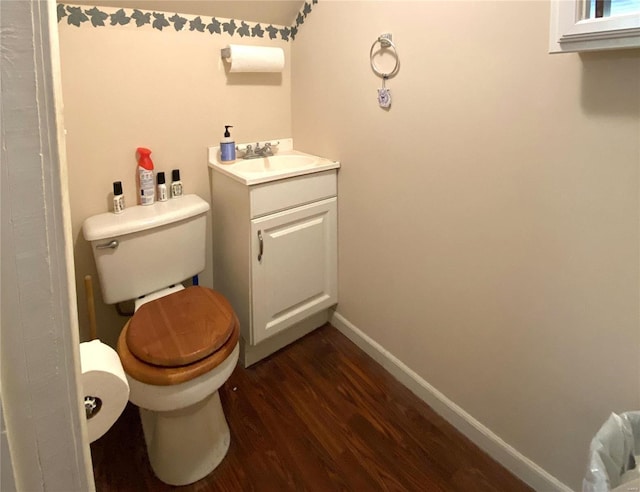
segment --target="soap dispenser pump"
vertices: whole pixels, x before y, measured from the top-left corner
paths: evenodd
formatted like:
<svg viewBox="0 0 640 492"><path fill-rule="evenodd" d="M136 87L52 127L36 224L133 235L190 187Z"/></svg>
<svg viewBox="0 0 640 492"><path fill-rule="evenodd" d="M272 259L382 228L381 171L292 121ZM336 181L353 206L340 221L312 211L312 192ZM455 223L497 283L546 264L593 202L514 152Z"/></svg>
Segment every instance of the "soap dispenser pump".
<svg viewBox="0 0 640 492"><path fill-rule="evenodd" d="M236 160L236 154L235 143L230 134L229 129L233 127L229 125L225 125L225 130L223 138L220 144L221 162L228 162Z"/></svg>

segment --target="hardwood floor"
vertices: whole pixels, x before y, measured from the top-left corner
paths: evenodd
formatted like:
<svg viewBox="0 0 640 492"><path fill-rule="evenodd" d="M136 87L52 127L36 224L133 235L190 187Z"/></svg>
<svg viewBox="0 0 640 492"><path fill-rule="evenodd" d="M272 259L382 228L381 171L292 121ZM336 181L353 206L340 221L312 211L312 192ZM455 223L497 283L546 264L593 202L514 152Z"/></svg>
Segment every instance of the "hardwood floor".
<svg viewBox="0 0 640 492"><path fill-rule="evenodd" d="M532 490L491 459L441 418L332 326L326 325L249 369L237 368L220 392L232 439L229 451L222 463L213 473L194 484L179 488L188 491L414 491L528 491ZM97 491L162 491L174 489L156 479L149 466L137 409L129 403L123 415L108 433L91 445Z"/></svg>

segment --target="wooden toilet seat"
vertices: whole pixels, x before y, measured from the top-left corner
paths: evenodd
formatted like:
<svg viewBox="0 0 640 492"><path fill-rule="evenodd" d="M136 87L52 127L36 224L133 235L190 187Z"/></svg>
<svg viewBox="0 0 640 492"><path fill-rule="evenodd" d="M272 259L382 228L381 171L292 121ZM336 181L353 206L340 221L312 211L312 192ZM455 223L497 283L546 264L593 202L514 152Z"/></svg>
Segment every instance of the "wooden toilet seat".
<svg viewBox="0 0 640 492"><path fill-rule="evenodd" d="M123 328L118 340L117 350L125 371L136 380L153 385L174 385L193 379L211 370L223 362L235 348L239 338L239 322L231 306L221 294L205 287L193 286L143 305Z"/></svg>

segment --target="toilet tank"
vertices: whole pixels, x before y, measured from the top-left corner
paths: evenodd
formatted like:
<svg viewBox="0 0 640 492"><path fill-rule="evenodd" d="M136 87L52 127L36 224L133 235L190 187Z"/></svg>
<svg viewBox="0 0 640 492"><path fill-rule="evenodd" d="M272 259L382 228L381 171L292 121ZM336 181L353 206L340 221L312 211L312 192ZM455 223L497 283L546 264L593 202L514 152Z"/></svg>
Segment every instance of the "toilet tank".
<svg viewBox="0 0 640 492"><path fill-rule="evenodd" d="M83 236L91 243L104 303L111 304L139 297L180 282L203 271L205 266L206 214L210 205L197 195L185 195L165 202L157 202L152 205L128 207L122 214L106 213L90 217L83 224Z"/></svg>

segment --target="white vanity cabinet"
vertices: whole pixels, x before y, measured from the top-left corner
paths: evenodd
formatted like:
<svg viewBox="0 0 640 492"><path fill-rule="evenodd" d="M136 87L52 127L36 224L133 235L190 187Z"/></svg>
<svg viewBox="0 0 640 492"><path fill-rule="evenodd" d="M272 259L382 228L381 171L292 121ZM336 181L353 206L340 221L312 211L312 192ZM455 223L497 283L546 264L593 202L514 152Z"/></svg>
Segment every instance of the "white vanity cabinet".
<svg viewBox="0 0 640 492"><path fill-rule="evenodd" d="M329 309L337 303L337 169L324 171L248 186L215 170L211 172L214 288L224 294L230 301L240 319L242 338L242 360L246 367L326 322L329 316Z"/></svg>
<svg viewBox="0 0 640 492"><path fill-rule="evenodd" d="M252 242L251 273L253 344L258 343L316 312L337 303L336 284L337 280L336 241L337 228L336 217L336 206L337 198L327 199L251 220Z"/></svg>

